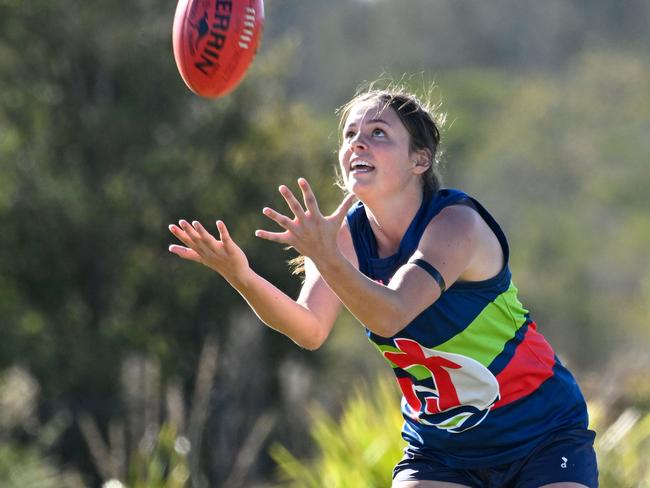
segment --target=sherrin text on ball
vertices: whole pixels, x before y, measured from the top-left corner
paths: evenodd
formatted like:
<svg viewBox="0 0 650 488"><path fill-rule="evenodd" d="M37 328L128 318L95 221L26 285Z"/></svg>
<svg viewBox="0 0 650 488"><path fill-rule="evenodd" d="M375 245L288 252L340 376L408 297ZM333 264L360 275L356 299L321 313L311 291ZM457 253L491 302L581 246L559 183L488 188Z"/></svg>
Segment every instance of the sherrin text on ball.
<svg viewBox="0 0 650 488"><path fill-rule="evenodd" d="M198 95L209 98L222 97L233 91L243 79L255 56L260 43L264 22L264 9L263 0L178 0L173 25L173 49L175 61L180 74L187 86Z"/></svg>

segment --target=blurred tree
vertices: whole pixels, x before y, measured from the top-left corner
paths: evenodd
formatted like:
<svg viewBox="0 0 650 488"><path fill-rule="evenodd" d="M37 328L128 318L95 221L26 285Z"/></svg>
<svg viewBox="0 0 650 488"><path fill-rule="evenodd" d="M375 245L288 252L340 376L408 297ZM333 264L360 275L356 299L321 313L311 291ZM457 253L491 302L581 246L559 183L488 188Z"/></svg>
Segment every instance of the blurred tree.
<svg viewBox="0 0 650 488"><path fill-rule="evenodd" d="M0 311L3 339L0 343L0 369L20 361L34 374L41 386L41 414L46 417L63 408L91 413L102 426L124 408L118 391L123 360L134 350L160 359L163 378L178 375L186 387L192 381L204 335L213 330L218 341L233 345L232 338L253 337L229 328L239 326L234 307L241 307L241 298L213 274L191 263L183 263L165 250L173 239L166 226L180 218L199 219L213 230L216 218L224 219L259 273L276 275L280 284L293 294L298 284L285 272L288 255L280 248L253 238L253 229L273 224L260 213L264 204L282 205L277 186L303 175L313 181L325 207L338 198L331 177L332 148L327 126L316 120L305 106L295 103L283 85L283 74L294 49L288 42L265 45L246 81L229 97L214 102L198 98L185 87L174 65L171 49L172 7L159 1L145 0L126 5L109 2L0 2L0 216ZM232 382L212 397L208 412L210 427L224 447L240 441L245 422L277 406L282 398L273 394L278 379L272 367L293 343L271 332L265 332L252 343L237 344L236 355L224 349L221 381ZM64 458L80 461L81 435L70 429L63 443ZM234 460L214 455L205 457L213 478L218 479L217 466ZM256 367L245 372L227 363L242 365L257 350ZM216 412L238 412L247 419L238 423Z"/></svg>
<svg viewBox="0 0 650 488"><path fill-rule="evenodd" d="M0 485L4 488L82 488L86 485L81 475L69 466L63 467L59 465L60 459L53 453L52 446L70 422L69 416L62 412L43 425L39 420L37 414L39 391L39 383L22 367L13 367L0 372Z"/></svg>
<svg viewBox="0 0 650 488"><path fill-rule="evenodd" d="M310 430L316 449L312 459L296 458L287 448L280 444L272 445L271 452L279 467L279 487L306 488L319 488L325 486L333 488L343 488L347 487L364 488L386 487L390 485L392 469L402 456L405 445L399 434L403 421L399 411L399 397L394 380L388 374L377 379L371 384L361 381L355 382L348 393L340 418L334 418L328 413L317 407L313 408L310 414Z"/></svg>
<svg viewBox="0 0 650 488"><path fill-rule="evenodd" d="M581 0L570 2L551 0L540 2L533 0L500 0L487 3L468 0L410 0L406 3L389 0L332 0L328 2L305 2L301 0L270 1L268 35L272 37L290 32L300 42L296 69L292 74L292 86L297 93L324 107L343 103L357 84L364 80L373 80L382 73L427 72L440 76L450 70L478 67L516 72L539 69L554 70L564 68L581 52L614 46L647 57L650 44L650 6L646 0ZM336 80L332 80L331 73L337 73Z"/></svg>

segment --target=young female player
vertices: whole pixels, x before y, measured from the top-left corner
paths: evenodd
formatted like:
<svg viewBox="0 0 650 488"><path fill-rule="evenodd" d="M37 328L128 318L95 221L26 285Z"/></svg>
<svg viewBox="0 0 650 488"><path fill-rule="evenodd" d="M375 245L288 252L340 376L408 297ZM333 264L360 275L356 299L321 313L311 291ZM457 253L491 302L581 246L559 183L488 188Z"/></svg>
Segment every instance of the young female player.
<svg viewBox="0 0 650 488"><path fill-rule="evenodd" d="M340 173L348 195L332 215L323 215L307 180L299 179L302 203L286 185L279 188L290 209L290 216L266 207L262 212L282 228L282 232L256 231L258 237L293 247L305 258L305 282L296 301L251 270L244 252L233 242L223 221L217 221L218 240L198 222L181 221L169 229L186 246L172 245L170 251L187 260L199 262L219 273L240 293L263 322L309 349L316 349L327 339L342 304L365 326L369 338L392 367L402 392L403 436L409 445L393 473L393 488L479 487L554 488L597 487L597 468L593 445L594 433L588 430L586 404L574 379L554 353L519 300L508 265L509 251L507 240L499 225L479 202L461 191L441 188L435 169L440 135L433 115L413 96L403 91L368 91L353 98L341 111L342 142L339 153Z"/></svg>

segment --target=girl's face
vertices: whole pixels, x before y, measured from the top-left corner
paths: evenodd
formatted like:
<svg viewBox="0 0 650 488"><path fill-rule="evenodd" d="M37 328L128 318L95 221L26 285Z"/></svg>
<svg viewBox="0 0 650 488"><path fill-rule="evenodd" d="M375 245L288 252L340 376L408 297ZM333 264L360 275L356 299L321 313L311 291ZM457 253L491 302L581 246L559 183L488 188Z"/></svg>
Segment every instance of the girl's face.
<svg viewBox="0 0 650 488"><path fill-rule="evenodd" d="M392 193L404 191L415 184L417 189L421 188L420 175L420 166L415 164L417 158L410 150L410 136L394 109L390 107L383 109L374 102L365 102L352 107L343 125L342 143L339 153L339 161L346 189L361 199L366 196L388 196Z"/></svg>

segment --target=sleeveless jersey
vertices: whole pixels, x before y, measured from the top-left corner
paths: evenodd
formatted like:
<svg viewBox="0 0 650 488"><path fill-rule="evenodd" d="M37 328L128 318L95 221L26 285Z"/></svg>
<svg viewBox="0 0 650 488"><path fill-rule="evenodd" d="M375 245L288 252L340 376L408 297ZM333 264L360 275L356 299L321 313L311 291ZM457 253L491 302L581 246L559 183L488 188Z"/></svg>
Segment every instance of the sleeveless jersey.
<svg viewBox="0 0 650 488"><path fill-rule="evenodd" d="M548 436L562 429L587 428L587 413L585 401L572 375L561 363L519 300L508 264L509 248L505 235L498 224L479 202L458 190L444 189L425 199L408 228L395 255L378 258L375 239L362 203L357 203L348 213L347 218L361 272L373 280L387 284L398 268L407 262L414 252L427 225L443 208L464 201L471 202L499 240L504 254L504 267L494 278L478 282L456 282L400 332L388 339L367 331L367 336L392 367L402 392L402 411L405 421L401 436L409 443L408 450L458 468L481 468L510 462L525 456Z"/></svg>

